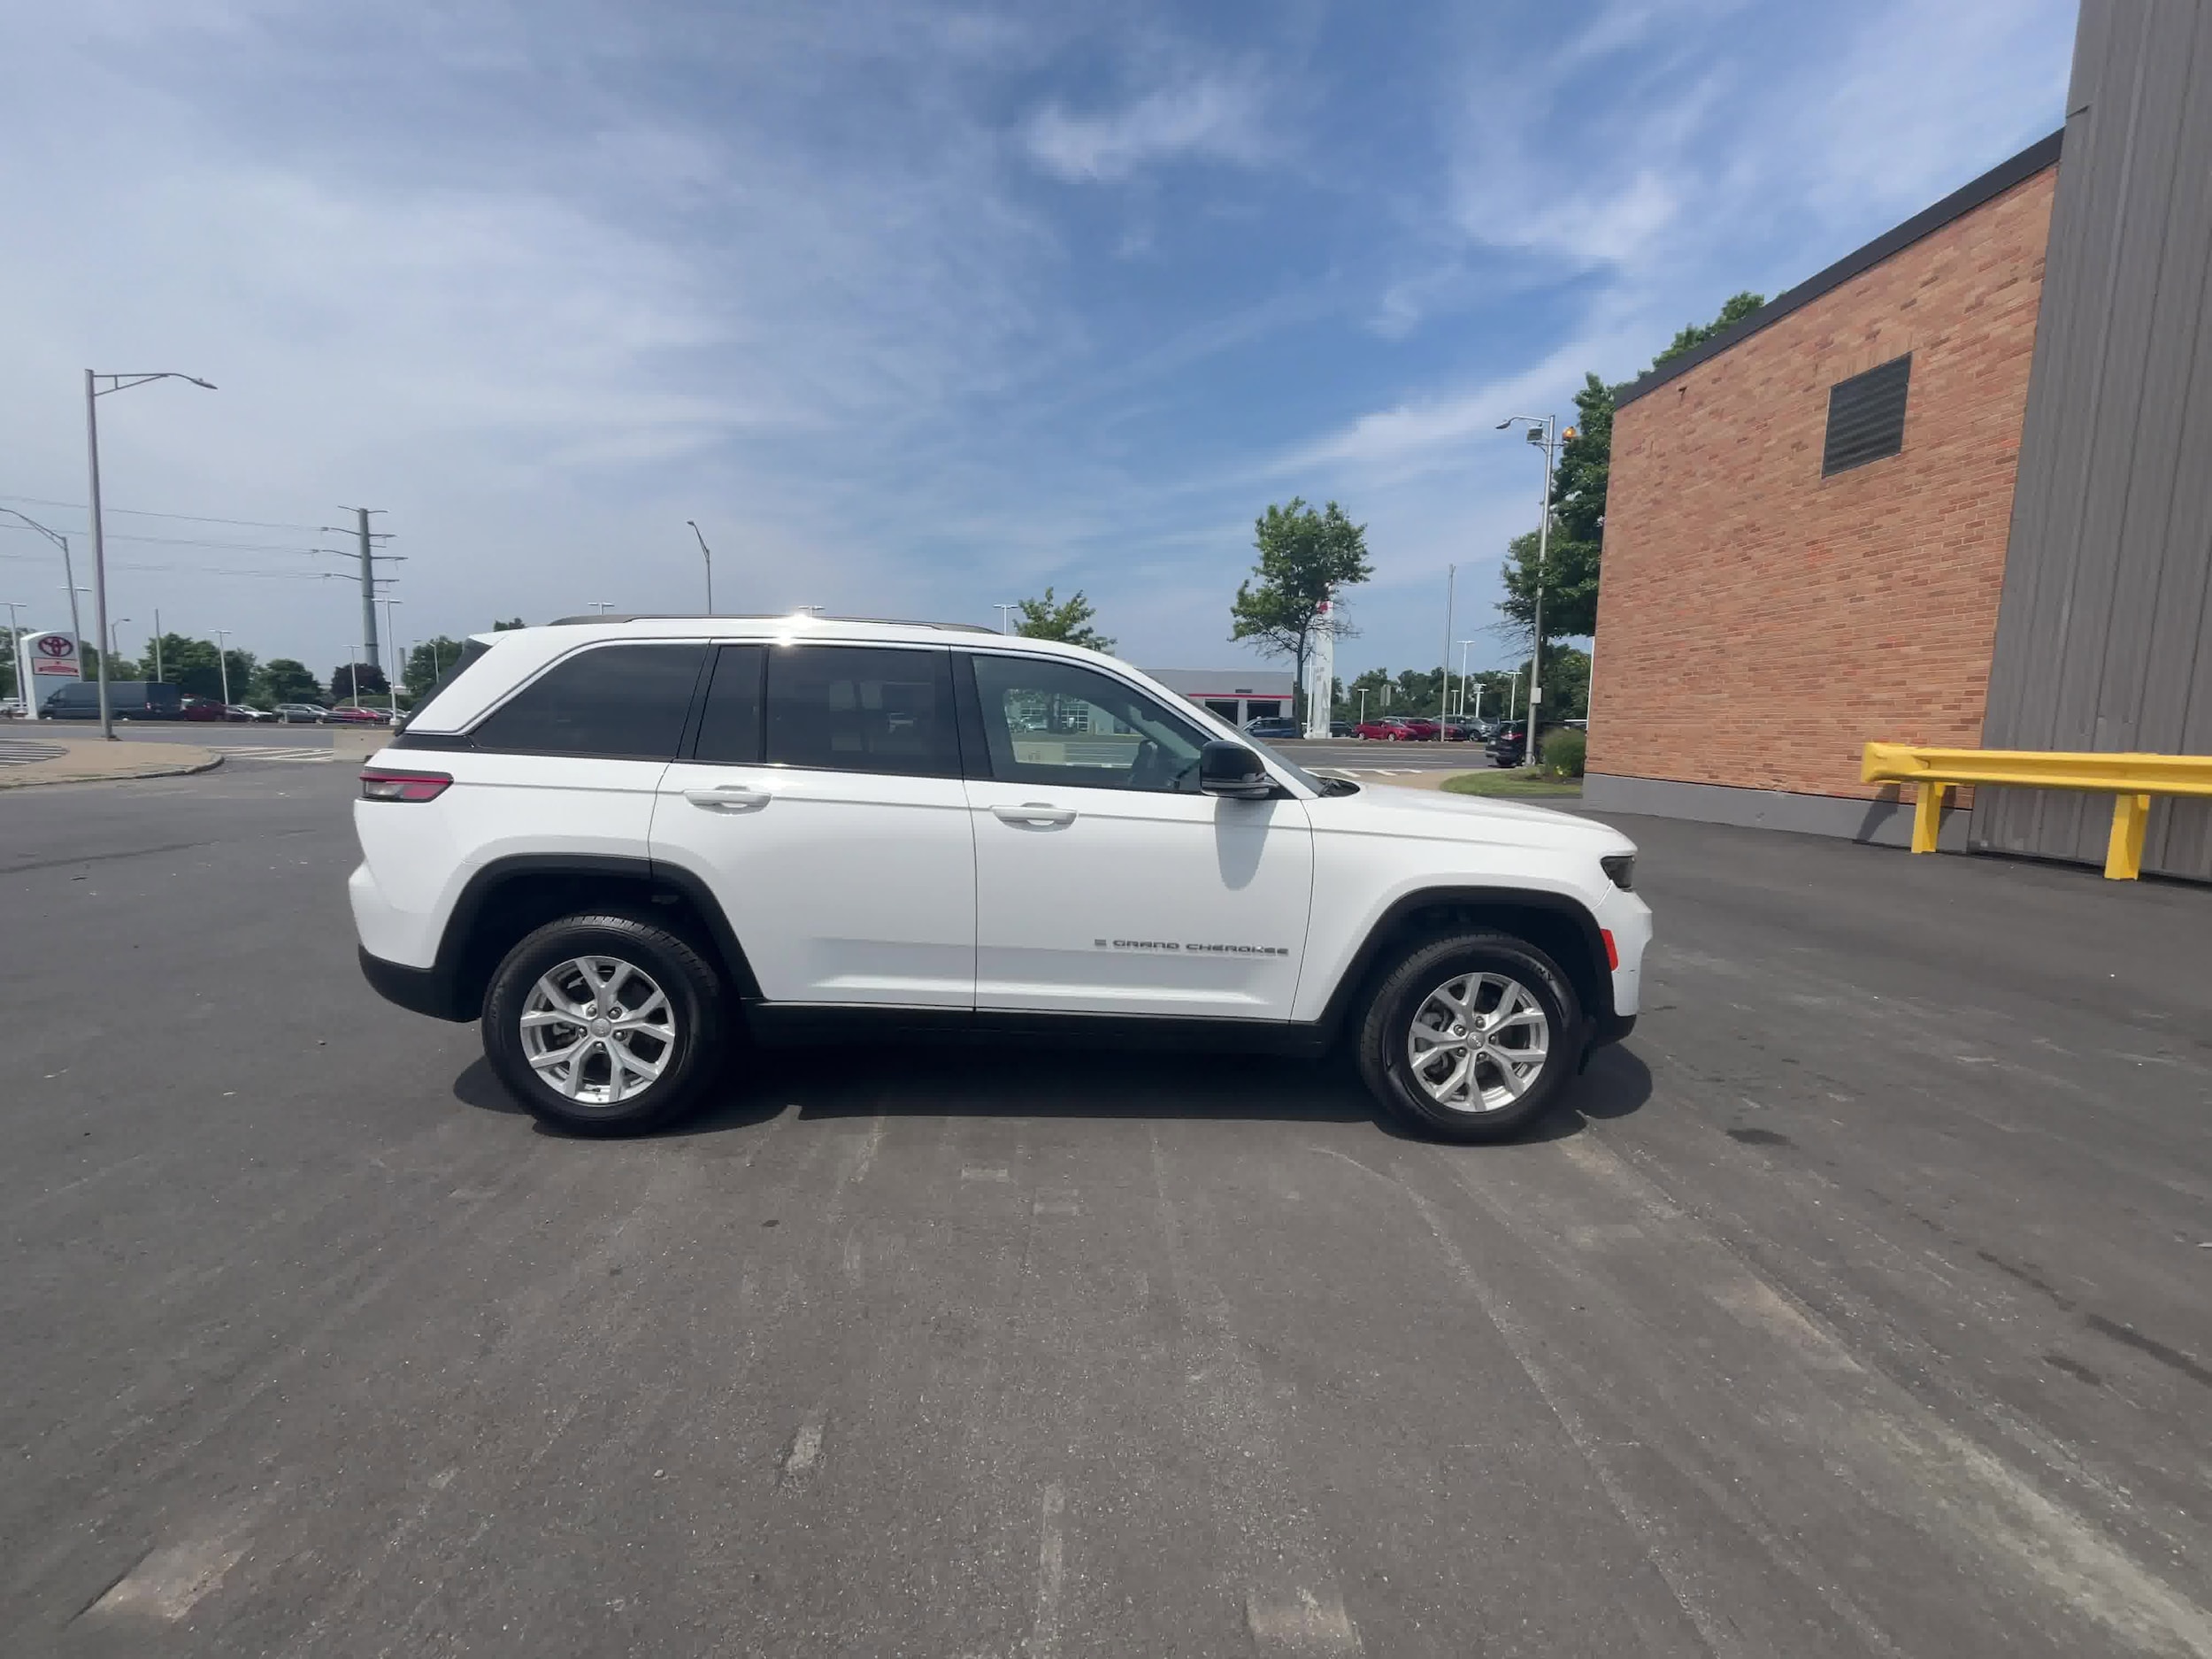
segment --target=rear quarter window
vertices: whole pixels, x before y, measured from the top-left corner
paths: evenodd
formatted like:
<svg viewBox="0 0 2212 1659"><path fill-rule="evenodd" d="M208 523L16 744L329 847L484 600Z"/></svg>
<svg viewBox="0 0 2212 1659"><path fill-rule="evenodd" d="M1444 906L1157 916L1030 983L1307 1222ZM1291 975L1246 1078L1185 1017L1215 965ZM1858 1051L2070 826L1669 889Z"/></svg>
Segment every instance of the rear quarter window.
<svg viewBox="0 0 2212 1659"><path fill-rule="evenodd" d="M675 758L705 655L704 644L636 644L595 646L565 658L523 687L473 729L474 747L487 750L666 761Z"/></svg>

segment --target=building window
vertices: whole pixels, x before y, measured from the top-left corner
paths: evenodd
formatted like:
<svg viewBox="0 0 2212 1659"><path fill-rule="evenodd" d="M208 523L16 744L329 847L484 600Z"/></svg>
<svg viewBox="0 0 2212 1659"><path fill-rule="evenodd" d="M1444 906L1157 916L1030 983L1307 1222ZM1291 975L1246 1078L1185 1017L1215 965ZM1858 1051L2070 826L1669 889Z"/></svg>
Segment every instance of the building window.
<svg viewBox="0 0 2212 1659"><path fill-rule="evenodd" d="M1909 353L1835 384L1831 389L1822 467L1824 478L1897 454L1901 451L1911 359Z"/></svg>

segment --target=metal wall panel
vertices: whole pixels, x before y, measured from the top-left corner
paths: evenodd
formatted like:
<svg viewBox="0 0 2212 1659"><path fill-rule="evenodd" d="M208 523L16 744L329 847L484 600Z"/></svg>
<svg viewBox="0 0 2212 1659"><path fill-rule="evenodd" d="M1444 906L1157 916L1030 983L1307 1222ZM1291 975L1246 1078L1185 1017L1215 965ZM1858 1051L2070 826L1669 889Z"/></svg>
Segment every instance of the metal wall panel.
<svg viewBox="0 0 2212 1659"><path fill-rule="evenodd" d="M2212 555L2212 5L2141 0L2085 0L2076 50L1984 733L1986 747L2212 753L2212 647L2206 639ZM2107 798L1988 789L1977 794L1971 843L1992 849L2101 862L2109 820ZM2151 819L2144 869L2212 880L2212 802L2159 803Z"/></svg>

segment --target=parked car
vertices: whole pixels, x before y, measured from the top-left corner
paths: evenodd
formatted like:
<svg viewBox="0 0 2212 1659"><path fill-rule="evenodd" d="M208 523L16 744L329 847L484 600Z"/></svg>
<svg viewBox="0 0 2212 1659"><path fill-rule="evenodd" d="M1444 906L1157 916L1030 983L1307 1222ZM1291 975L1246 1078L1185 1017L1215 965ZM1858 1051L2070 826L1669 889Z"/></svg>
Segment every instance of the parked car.
<svg viewBox="0 0 2212 1659"><path fill-rule="evenodd" d="M27 712L26 703L19 698L0 699L0 718L24 718Z"/></svg>
<svg viewBox="0 0 2212 1659"><path fill-rule="evenodd" d="M1378 717L1360 723L1353 726L1353 735L1363 741L1410 741L1403 721L1389 717Z"/></svg>
<svg viewBox="0 0 2212 1659"><path fill-rule="evenodd" d="M327 711L329 723L371 726L387 726L392 723L390 710L357 705L337 705Z"/></svg>
<svg viewBox="0 0 2212 1659"><path fill-rule="evenodd" d="M1302 733L1302 726L1297 720L1286 717L1260 717L1247 723L1244 729L1250 736L1264 741L1299 738Z"/></svg>
<svg viewBox="0 0 2212 1659"><path fill-rule="evenodd" d="M1420 717L1406 717L1399 722L1408 741L1434 741L1439 738L1441 729L1438 721Z"/></svg>
<svg viewBox="0 0 2212 1659"><path fill-rule="evenodd" d="M320 705L303 703L281 703L275 706L275 718L281 723L304 723L325 724L329 711Z"/></svg>
<svg viewBox="0 0 2212 1659"><path fill-rule="evenodd" d="M108 687L110 711L112 718L136 721L165 721L183 718L182 693L177 686L164 682L111 681ZM100 713L99 687L96 680L79 680L65 684L50 694L41 707L45 718L97 720Z"/></svg>
<svg viewBox="0 0 2212 1659"><path fill-rule="evenodd" d="M1525 758L1525 718L1503 724L1489 741L1487 752L1494 764L1500 766L1519 765ZM1544 719L1540 725L1540 740L1573 723Z"/></svg>
<svg viewBox="0 0 2212 1659"><path fill-rule="evenodd" d="M219 700L188 694L180 701L180 718L188 722L223 722L229 718L228 705Z"/></svg>
<svg viewBox="0 0 2212 1659"><path fill-rule="evenodd" d="M1348 1049L1377 1100L1424 1133L1450 1141L1493 1140L1524 1130L1573 1085L1593 1049L1632 1029L1651 914L1632 889L1634 843L1608 826L1525 805L1319 779L1110 657L1053 641L833 618L637 618L503 630L367 762L352 813L363 856L348 885L364 975L381 995L416 1012L479 1026L492 1074L526 1111L574 1133L645 1133L712 1097L733 1048L934 1029L958 1041L999 1028L1134 1042L1157 1032L1312 1058ZM1012 716L1043 701L1087 710L1134 743L1018 741Z"/></svg>
<svg viewBox="0 0 2212 1659"><path fill-rule="evenodd" d="M233 722L266 723L274 721L278 717L272 711L234 703L226 705L226 717Z"/></svg>
<svg viewBox="0 0 2212 1659"><path fill-rule="evenodd" d="M1330 733L1333 738L1349 738L1356 735L1356 728L1353 722L1347 720L1333 720L1330 725Z"/></svg>

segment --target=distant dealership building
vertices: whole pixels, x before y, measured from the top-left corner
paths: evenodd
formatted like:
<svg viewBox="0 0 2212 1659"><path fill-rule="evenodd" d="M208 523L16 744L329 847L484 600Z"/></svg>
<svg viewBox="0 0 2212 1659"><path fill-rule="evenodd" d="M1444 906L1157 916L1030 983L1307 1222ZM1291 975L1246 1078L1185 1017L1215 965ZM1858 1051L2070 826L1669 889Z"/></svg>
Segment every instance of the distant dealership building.
<svg viewBox="0 0 2212 1659"><path fill-rule="evenodd" d="M2199 9L2138 0L2085 0L2063 128L1623 391L1615 419L1586 801L1594 807L1902 841L1910 815L1894 787L1858 782L1860 748L1870 739L1974 747L2212 753L2212 640L2206 635L2212 560L2212 122L2187 120L2193 58L2206 55ZM1987 789L1947 816L1942 844L2100 862L2109 815L2104 798ZM2212 803L2160 803L2153 810L2144 869L2212 879Z"/></svg>
<svg viewBox="0 0 2212 1659"><path fill-rule="evenodd" d="M1233 669L1217 670L1148 669L1143 672L1162 685L1240 726L1256 718L1286 716L1291 713L1294 675L1288 672Z"/></svg>

